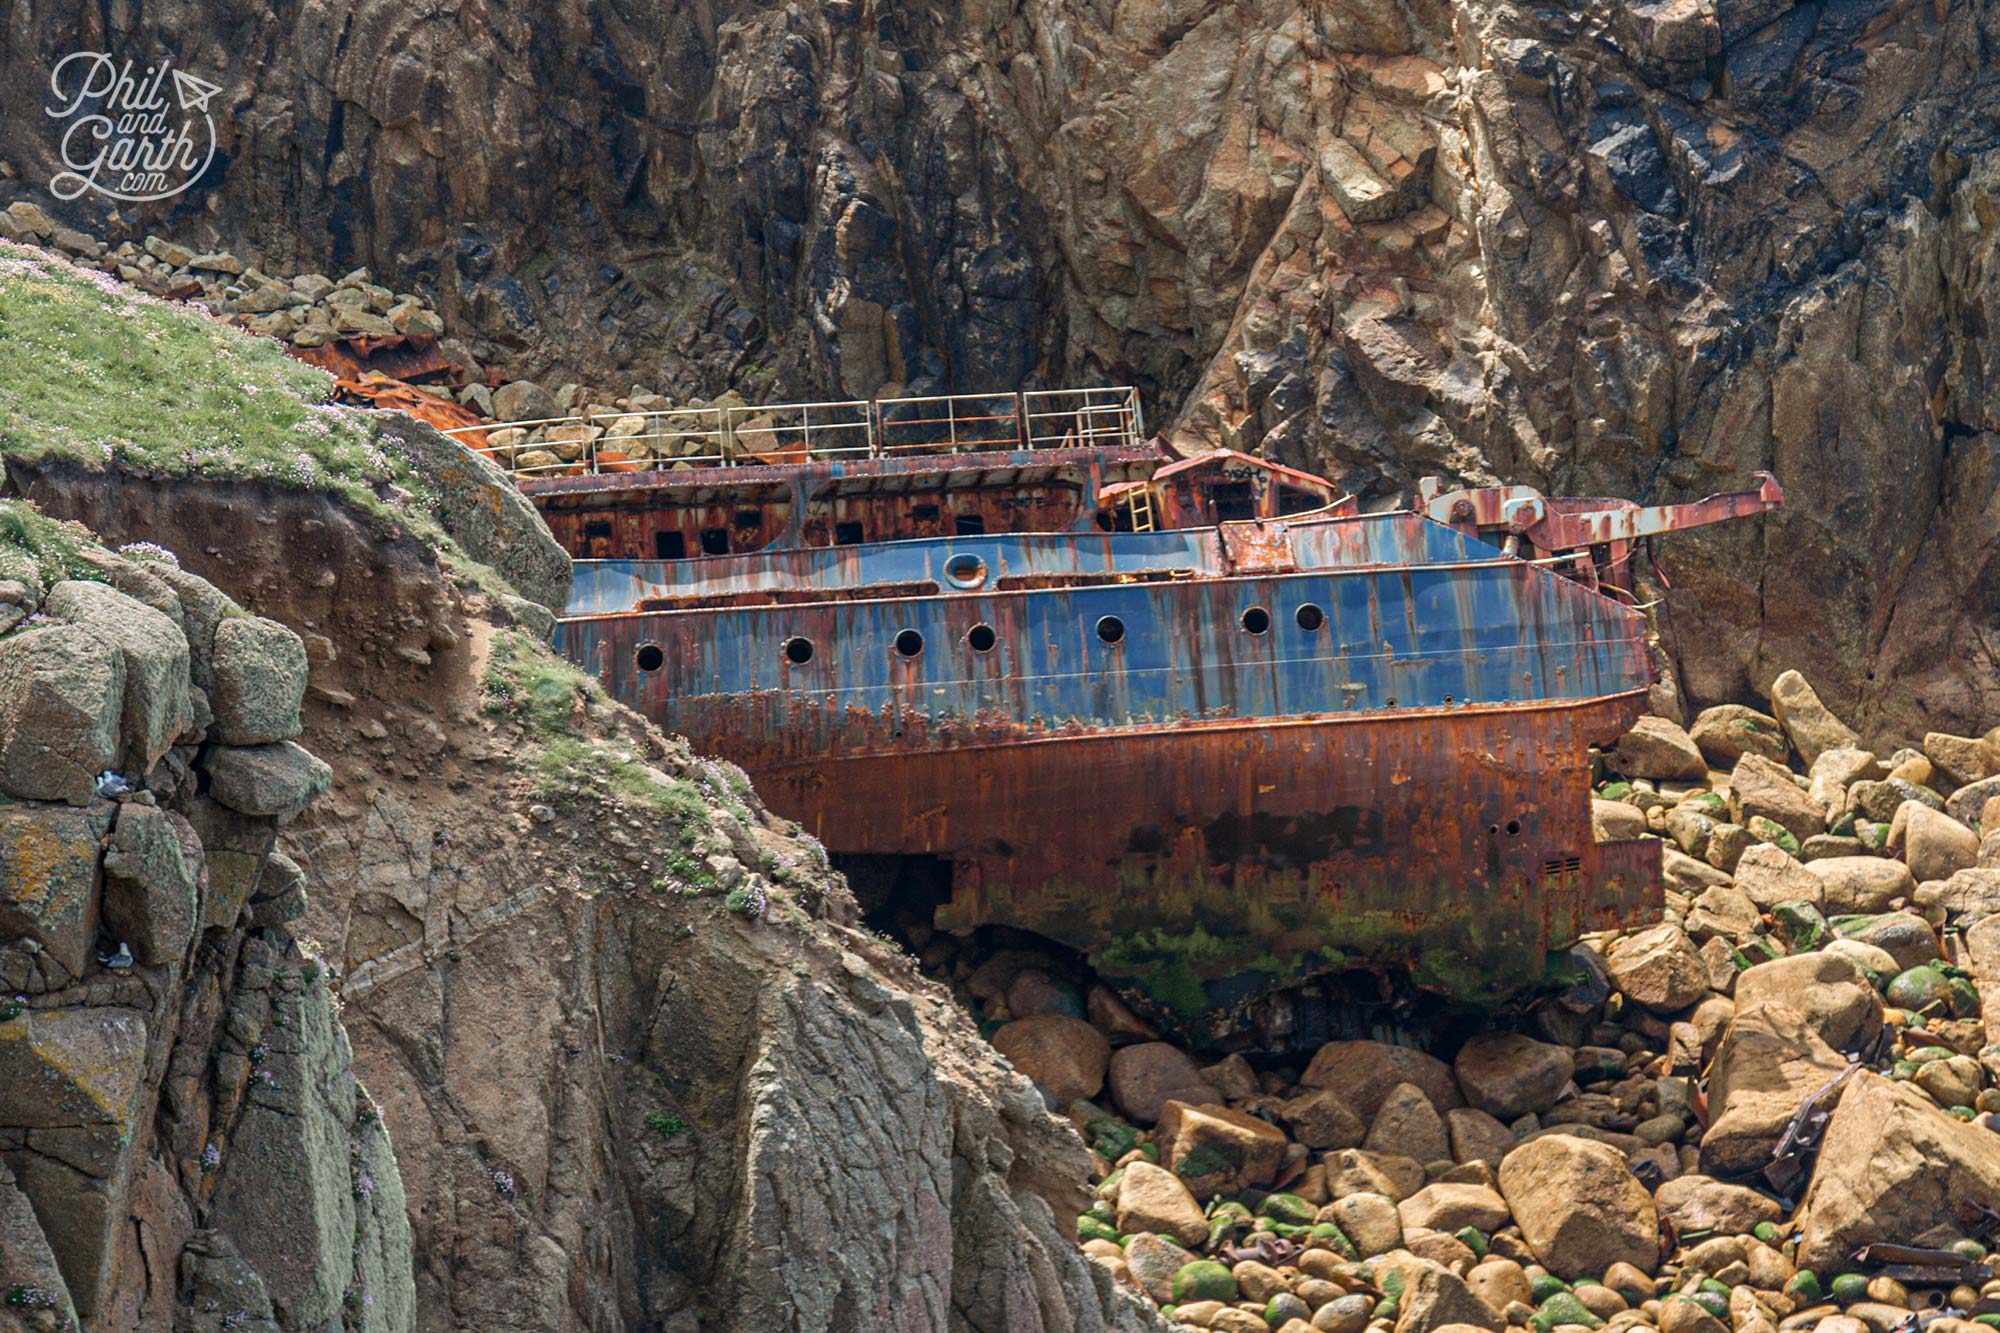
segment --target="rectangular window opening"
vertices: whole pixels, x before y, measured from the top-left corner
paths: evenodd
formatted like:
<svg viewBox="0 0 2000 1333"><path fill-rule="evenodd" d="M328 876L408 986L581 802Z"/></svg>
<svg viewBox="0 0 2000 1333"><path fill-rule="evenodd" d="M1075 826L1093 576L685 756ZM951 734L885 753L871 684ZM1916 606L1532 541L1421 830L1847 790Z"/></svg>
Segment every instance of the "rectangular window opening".
<svg viewBox="0 0 2000 1333"><path fill-rule="evenodd" d="M1210 491L1215 521L1219 523L1247 520L1256 518L1255 505L1251 484L1247 482L1217 482L1211 486Z"/></svg>

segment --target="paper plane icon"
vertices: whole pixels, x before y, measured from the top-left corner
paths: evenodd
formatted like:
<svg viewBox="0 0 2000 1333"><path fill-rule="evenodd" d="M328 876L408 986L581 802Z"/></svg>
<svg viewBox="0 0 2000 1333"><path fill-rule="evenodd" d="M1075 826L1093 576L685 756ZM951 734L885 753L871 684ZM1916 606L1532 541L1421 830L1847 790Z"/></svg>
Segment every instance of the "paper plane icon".
<svg viewBox="0 0 2000 1333"><path fill-rule="evenodd" d="M177 68L171 70L180 106L183 110L198 109L206 113L209 100L222 91L220 87L188 74Z"/></svg>

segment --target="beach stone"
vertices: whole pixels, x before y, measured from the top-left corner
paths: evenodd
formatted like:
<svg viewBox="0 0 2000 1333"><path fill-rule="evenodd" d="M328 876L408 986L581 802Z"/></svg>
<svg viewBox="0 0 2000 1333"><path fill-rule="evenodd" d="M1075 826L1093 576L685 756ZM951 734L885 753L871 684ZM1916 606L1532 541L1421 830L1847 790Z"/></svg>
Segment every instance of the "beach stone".
<svg viewBox="0 0 2000 1333"><path fill-rule="evenodd" d="M1781 1222L1784 1212L1778 1203L1745 1186L1727 1183L1702 1174L1690 1174L1662 1183L1654 1195L1661 1219L1682 1232L1712 1231L1735 1235L1746 1234L1761 1222Z"/></svg>
<svg viewBox="0 0 2000 1333"><path fill-rule="evenodd" d="M1944 802L1944 811L1962 824L1973 825L1978 824L1986 803L2000 794L2000 775L1966 784L1955 791ZM1990 732L1987 743L1993 743Z"/></svg>
<svg viewBox="0 0 2000 1333"><path fill-rule="evenodd" d="M1496 1167L1515 1143L1514 1135L1507 1125L1489 1113L1473 1108L1454 1108L1443 1115L1451 1144L1453 1160L1463 1164L1478 1161Z"/></svg>
<svg viewBox="0 0 2000 1333"><path fill-rule="evenodd" d="M1653 1198L1632 1174L1624 1154L1614 1147L1561 1132L1525 1142L1509 1153L1499 1169L1499 1188L1531 1251L1546 1268L1565 1279L1599 1275L1612 1263L1626 1262L1650 1273L1659 1259L1659 1226Z"/></svg>
<svg viewBox="0 0 2000 1333"><path fill-rule="evenodd" d="M1649 831L1645 814L1634 806L1620 801L1606 801L1594 798L1591 803L1593 840L1597 842L1622 841L1642 837Z"/></svg>
<svg viewBox="0 0 2000 1333"><path fill-rule="evenodd" d="M1016 1020L1040 1014L1059 1014L1082 1020L1086 1013L1084 999L1075 988L1039 969L1030 968L1020 973L1009 983L1006 993L1008 1012Z"/></svg>
<svg viewBox="0 0 2000 1333"><path fill-rule="evenodd" d="M1687 920L1687 927L1692 937L1700 938L1710 934L1742 936L1754 933L1762 922L1758 904L1749 896L1732 885L1715 885L1705 890L1696 899Z"/></svg>
<svg viewBox="0 0 2000 1333"><path fill-rule="evenodd" d="M1632 934L1616 945L1606 961L1613 983L1629 1000L1657 1013L1674 1012L1693 1003L1708 991L1707 971L1694 945L1683 930L1668 923Z"/></svg>
<svg viewBox="0 0 2000 1333"><path fill-rule="evenodd" d="M1878 857L1835 857L1806 863L1806 870L1821 881L1823 892L1821 906L1828 917L1883 913L1897 898L1908 899L1914 896L1917 886L1907 867L1900 862Z"/></svg>
<svg viewBox="0 0 2000 1333"><path fill-rule="evenodd" d="M1488 1235L1508 1224L1512 1218L1507 1203L1497 1191L1482 1184L1439 1182L1424 1187L1397 1205L1402 1227L1406 1233L1415 1229L1428 1229L1449 1234L1469 1225Z"/></svg>
<svg viewBox="0 0 2000 1333"><path fill-rule="evenodd" d="M1721 1176L1741 1177L1766 1166L1785 1128L1807 1096L1822 1087L1846 1067L1847 1061L1829 1046L1806 1015L1784 1004L1768 1003L1754 1007L1740 1006L1712 1060L1706 1092L1711 1121L1699 1147L1703 1170Z"/></svg>
<svg viewBox="0 0 2000 1333"><path fill-rule="evenodd" d="M515 380L492 391L495 418L502 422L543 420L559 416L562 410L548 390L531 380Z"/></svg>
<svg viewBox="0 0 2000 1333"><path fill-rule="evenodd" d="M1426 1183L1426 1174L1422 1163L1406 1156L1374 1153L1360 1148L1329 1151L1323 1159L1328 1190L1336 1200L1357 1193L1376 1193L1398 1201L1414 1193Z"/></svg>
<svg viewBox="0 0 2000 1333"><path fill-rule="evenodd" d="M1941 1107L1971 1106L1982 1091L1982 1070L1977 1061L1966 1055L1954 1055L1944 1059L1928 1061L1919 1068L1912 1081L1929 1094Z"/></svg>
<svg viewBox="0 0 2000 1333"><path fill-rule="evenodd" d="M1721 822L1712 825L1703 858L1710 866L1731 873L1738 865L1742 854L1757 841L1744 826L1731 822Z"/></svg>
<svg viewBox="0 0 2000 1333"><path fill-rule="evenodd" d="M1849 1082L1829 1119L1812 1180L1798 1208L1800 1223L1797 1265L1820 1272L1837 1271L1857 1248L1879 1241L1907 1241L1943 1229L1962 1235L1982 1234L1987 1210L2000 1212L2000 1135L1948 1116L1915 1090L1864 1070Z"/></svg>
<svg viewBox="0 0 2000 1333"><path fill-rule="evenodd" d="M1730 777L1730 804L1732 821L1750 827L1752 818L1761 817L1770 820L1801 840L1826 831L1825 809L1795 783L1790 770L1758 755L1746 754L1737 763Z"/></svg>
<svg viewBox="0 0 2000 1333"><path fill-rule="evenodd" d="M1281 1104L1279 1114L1295 1140L1310 1149L1349 1148L1360 1146L1366 1136L1367 1125L1337 1093L1329 1088L1307 1090Z"/></svg>
<svg viewBox="0 0 2000 1333"><path fill-rule="evenodd" d="M1961 737L1946 733L1930 732L1924 738L1922 747L1927 759L1955 785L1962 785L1978 781L2000 772L1996 759L2000 759L1982 738Z"/></svg>
<svg viewBox="0 0 2000 1333"><path fill-rule="evenodd" d="M1707 765L1695 743L1681 726L1668 719L1649 715L1640 717L1606 757L1606 761L1614 771L1631 778L1669 779L1704 778Z"/></svg>
<svg viewBox="0 0 2000 1333"><path fill-rule="evenodd" d="M1574 1060L1567 1049L1511 1032L1482 1033L1466 1042L1454 1060L1453 1069L1465 1099L1472 1106L1505 1121L1548 1109L1575 1073Z"/></svg>
<svg viewBox="0 0 2000 1333"><path fill-rule="evenodd" d="M1910 912L1890 912L1878 916L1860 925L1843 927L1847 937L1825 947L1832 953L1842 945L1865 947L1887 957L1890 963L1887 976L1939 959L1941 951L1936 933L1922 917ZM1859 957L1853 957L1857 964L1868 967Z"/></svg>
<svg viewBox="0 0 2000 1333"><path fill-rule="evenodd" d="M1496 1315L1503 1313L1509 1305L1518 1302L1525 1305L1533 1304L1532 1288L1521 1263L1497 1255L1489 1257L1473 1267L1465 1276L1470 1290Z"/></svg>
<svg viewBox="0 0 2000 1333"><path fill-rule="evenodd" d="M1761 842L1744 850L1735 868L1734 887L1746 895L1757 907L1767 911L1781 902L1804 900L1820 907L1825 897L1824 882L1796 858L1775 845Z"/></svg>
<svg viewBox="0 0 2000 1333"><path fill-rule="evenodd" d="M1283 1132L1265 1121L1222 1105L1194 1105L1171 1099L1162 1106L1154 1137L1162 1146L1162 1163L1199 1195L1232 1194L1249 1187L1266 1187L1274 1183L1285 1159L1287 1142Z"/></svg>
<svg viewBox="0 0 2000 1333"><path fill-rule="evenodd" d="M1947 879L1956 872L1976 866L1980 839L1970 828L1947 814L1915 801L1907 801L1899 806L1891 822L1888 845L1892 853L1900 852L1913 879L1919 883Z"/></svg>
<svg viewBox="0 0 2000 1333"><path fill-rule="evenodd" d="M1415 1084L1439 1113L1464 1104L1451 1068L1438 1058L1412 1048L1368 1040L1330 1042L1320 1047L1298 1081L1306 1088L1329 1088L1340 1094L1357 1114L1372 1121L1393 1089L1403 1083Z"/></svg>
<svg viewBox="0 0 2000 1333"><path fill-rule="evenodd" d="M1788 740L1780 723L1771 715L1740 704L1724 704L1702 710L1690 731L1690 737L1706 759L1719 768L1731 768L1744 753L1753 753L1780 763L1786 759L1789 749Z"/></svg>
<svg viewBox="0 0 2000 1333"><path fill-rule="evenodd" d="M1134 1161L1124 1166L1115 1207L1115 1226L1121 1234L1145 1231L1171 1237L1190 1248L1207 1242L1208 1222L1189 1187L1172 1171L1145 1161Z"/></svg>
<svg viewBox="0 0 2000 1333"><path fill-rule="evenodd" d="M1173 1276L1183 1267L1194 1260L1195 1255L1172 1239L1152 1232L1140 1232L1128 1235L1123 1250L1123 1257L1133 1281L1155 1302L1163 1304L1171 1300Z"/></svg>
<svg viewBox="0 0 2000 1333"><path fill-rule="evenodd" d="M1854 939L1835 939L1823 946L1823 951L1848 959L1881 984L1906 969L1897 963L1895 957L1882 948Z"/></svg>
<svg viewBox="0 0 2000 1333"><path fill-rule="evenodd" d="M1064 1014L1045 1011L1011 1021L993 1032L992 1045L1051 1098L1057 1107L1067 1107L1072 1101L1094 1098L1102 1088L1111 1055L1109 1041L1086 1021Z"/></svg>
<svg viewBox="0 0 2000 1333"><path fill-rule="evenodd" d="M1877 756L1870 751L1853 747L1840 747L1824 752L1808 765L1809 777L1809 795L1825 809L1846 810L1848 789L1858 782L1874 778L1880 774Z"/></svg>
<svg viewBox="0 0 2000 1333"><path fill-rule="evenodd" d="M1424 1091L1415 1084L1405 1083L1393 1088L1377 1111L1363 1144L1364 1149L1379 1154L1399 1154L1423 1162L1449 1159L1451 1155L1449 1137L1441 1118Z"/></svg>
<svg viewBox="0 0 2000 1333"><path fill-rule="evenodd" d="M1168 1100L1178 1100L1197 1104L1219 1101L1219 1093L1201 1077L1193 1061L1178 1048L1166 1042L1146 1042L1120 1048L1111 1055L1108 1070L1113 1099L1121 1113L1136 1124L1152 1126Z"/></svg>
<svg viewBox="0 0 2000 1333"><path fill-rule="evenodd" d="M1788 669L1776 678L1771 689L1772 710L1808 768L1824 752L1835 748L1855 747L1859 735L1836 717L1799 672Z"/></svg>
<svg viewBox="0 0 2000 1333"><path fill-rule="evenodd" d="M1835 1049L1852 1049L1873 1036L1883 1023L1883 1003L1872 982L1853 961L1839 955L1818 951L1760 963L1739 974L1733 998L1740 1013L1771 1005L1786 1006L1801 1013L1820 1038Z"/></svg>
<svg viewBox="0 0 2000 1333"><path fill-rule="evenodd" d="M1728 872L1681 852L1675 845L1662 849L1662 876L1665 886L1675 892L1692 897L1708 888L1730 883L1731 878Z"/></svg>
<svg viewBox="0 0 2000 1333"><path fill-rule="evenodd" d="M1919 907L1943 909L1949 924L1962 929L2000 912L2000 868L1973 868L1958 871L1947 878L1918 885L1914 892L1914 900Z"/></svg>
<svg viewBox="0 0 2000 1333"><path fill-rule="evenodd" d="M1371 1257L1400 1248L1404 1242L1399 1204L1387 1195L1371 1192L1357 1192L1338 1199L1320 1210L1318 1220L1330 1222L1339 1227L1364 1257Z"/></svg>
<svg viewBox="0 0 2000 1333"><path fill-rule="evenodd" d="M1230 1301L1237 1298L1238 1292L1234 1276L1230 1269L1222 1264L1211 1260L1195 1260L1186 1265L1176 1274L1173 1285L1173 1299L1178 1303L1203 1300Z"/></svg>
<svg viewBox="0 0 2000 1333"><path fill-rule="evenodd" d="M1395 1333L1442 1333L1446 1330L1485 1330L1494 1333L1505 1327L1505 1321L1495 1315L1471 1290L1464 1280L1445 1266L1434 1262L1425 1264L1413 1274L1405 1272L1403 1293L1399 1299Z"/></svg>

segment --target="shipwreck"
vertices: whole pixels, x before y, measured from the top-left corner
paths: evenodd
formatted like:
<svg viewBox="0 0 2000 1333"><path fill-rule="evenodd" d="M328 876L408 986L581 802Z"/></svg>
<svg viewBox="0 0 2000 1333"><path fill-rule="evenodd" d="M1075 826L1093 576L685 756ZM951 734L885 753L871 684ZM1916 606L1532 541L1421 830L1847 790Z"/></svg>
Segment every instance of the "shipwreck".
<svg viewBox="0 0 2000 1333"><path fill-rule="evenodd" d="M1291 998L1316 979L1391 972L1463 1000L1493 999L1544 979L1552 957L1583 934L1655 920L1663 907L1658 841L1593 841L1589 749L1612 742L1641 714L1653 676L1630 568L1643 538L1779 507L1778 483L1680 506L1544 496L1521 486L1448 491L1427 480L1411 508L1368 513L1326 480L1232 451L1177 458L1145 432L1136 392L1122 388L852 403L681 409L608 430L592 421L508 423L519 430L562 428L569 455L516 475L578 564L557 645L618 698L748 771L766 800L841 856L860 890L934 894L939 929L1013 926L1074 948L1156 1020L1214 1034L1258 1014L1267 1038L1314 1022Z"/></svg>

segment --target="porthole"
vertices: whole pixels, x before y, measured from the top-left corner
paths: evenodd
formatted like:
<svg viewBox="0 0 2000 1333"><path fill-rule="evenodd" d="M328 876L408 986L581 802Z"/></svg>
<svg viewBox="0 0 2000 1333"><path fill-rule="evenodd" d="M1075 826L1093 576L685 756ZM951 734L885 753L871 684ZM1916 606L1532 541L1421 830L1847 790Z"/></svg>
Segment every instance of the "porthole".
<svg viewBox="0 0 2000 1333"><path fill-rule="evenodd" d="M899 655L907 658L916 657L923 651L924 643L923 635L918 630L906 628L898 633L894 640L894 648Z"/></svg>
<svg viewBox="0 0 2000 1333"><path fill-rule="evenodd" d="M987 569L983 560L975 554L961 553L949 558L945 566L946 579L956 587L964 589L981 586L987 579Z"/></svg>
<svg viewBox="0 0 2000 1333"><path fill-rule="evenodd" d="M656 644L648 643L640 646L635 653L635 663L640 671L650 673L660 669L664 661L663 650Z"/></svg>
<svg viewBox="0 0 2000 1333"><path fill-rule="evenodd" d="M1323 610L1316 605L1308 603L1300 605L1295 614L1295 622L1301 630L1310 633L1316 632L1323 626L1325 619Z"/></svg>
<svg viewBox="0 0 2000 1333"><path fill-rule="evenodd" d="M810 639L802 636L795 636L786 640L783 647L784 657L793 665L802 666L811 662L815 653L814 645Z"/></svg>
<svg viewBox="0 0 2000 1333"><path fill-rule="evenodd" d="M997 637L993 627L984 623L974 625L967 633L966 642L973 651L983 653L991 651L996 645Z"/></svg>
<svg viewBox="0 0 2000 1333"><path fill-rule="evenodd" d="M1510 819L1505 826L1507 834L1511 836L1517 836L1521 830L1521 825L1519 819Z"/></svg>
<svg viewBox="0 0 2000 1333"><path fill-rule="evenodd" d="M1106 645L1114 646L1122 642L1125 635L1125 627L1121 619L1115 616L1105 616L1096 621L1096 636Z"/></svg>
<svg viewBox="0 0 2000 1333"><path fill-rule="evenodd" d="M1240 623L1245 631L1254 635L1261 635L1268 632L1271 622L1268 610L1261 606L1252 606L1241 612Z"/></svg>
<svg viewBox="0 0 2000 1333"><path fill-rule="evenodd" d="M1392 696L1386 699L1386 707L1393 708L1397 707L1397 699Z"/></svg>

